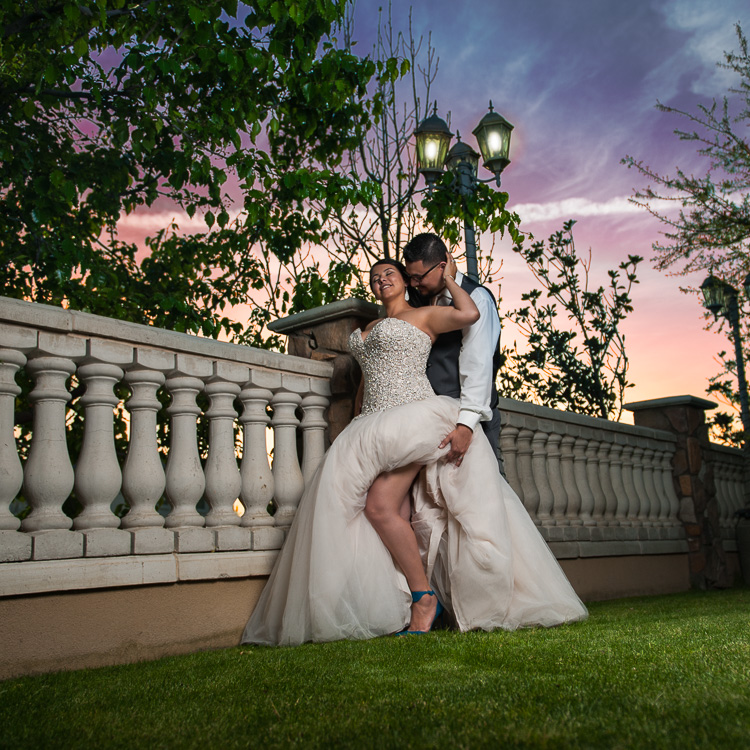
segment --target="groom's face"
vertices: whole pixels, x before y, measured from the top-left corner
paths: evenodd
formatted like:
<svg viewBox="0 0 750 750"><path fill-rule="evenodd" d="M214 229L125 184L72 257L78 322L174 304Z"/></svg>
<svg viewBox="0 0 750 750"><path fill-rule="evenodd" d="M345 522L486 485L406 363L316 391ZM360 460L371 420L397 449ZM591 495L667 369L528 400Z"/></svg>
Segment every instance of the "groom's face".
<svg viewBox="0 0 750 750"><path fill-rule="evenodd" d="M444 287L443 270L445 266L445 262L440 262L436 264L425 264L423 261L405 262L407 273L412 277L410 282L411 286L416 288L423 297L430 298L439 293Z"/></svg>

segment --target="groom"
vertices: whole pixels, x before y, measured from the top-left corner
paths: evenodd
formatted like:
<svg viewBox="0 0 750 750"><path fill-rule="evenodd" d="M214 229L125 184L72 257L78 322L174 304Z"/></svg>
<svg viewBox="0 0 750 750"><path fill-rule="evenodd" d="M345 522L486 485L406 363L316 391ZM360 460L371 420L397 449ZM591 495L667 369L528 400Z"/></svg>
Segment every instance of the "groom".
<svg viewBox="0 0 750 750"><path fill-rule="evenodd" d="M456 270L455 277L458 284L470 294L480 313L480 319L469 328L440 335L433 345L427 367L427 376L436 394L460 399L460 410L455 429L445 437L440 448L450 443L451 449L445 458L459 465L471 442L475 426L480 423L496 455L499 455L498 444L501 424L495 379L500 363L499 343L500 325L496 302L489 291ZM406 268L411 278L411 285L419 292L424 304L451 305L452 299L443 280L443 269L449 262L449 255L445 244L436 234L423 233L414 236L404 248L403 255Z"/></svg>

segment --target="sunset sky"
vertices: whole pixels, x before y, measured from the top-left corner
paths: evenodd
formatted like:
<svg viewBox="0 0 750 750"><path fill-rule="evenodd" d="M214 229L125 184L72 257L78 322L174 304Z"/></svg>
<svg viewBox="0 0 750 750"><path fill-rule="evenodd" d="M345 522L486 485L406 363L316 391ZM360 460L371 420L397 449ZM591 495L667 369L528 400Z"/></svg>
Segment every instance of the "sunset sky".
<svg viewBox="0 0 750 750"><path fill-rule="evenodd" d="M645 187L645 179L619 162L629 154L663 173L672 173L678 165L688 172L704 173L705 165L691 144L680 141L672 131L689 123L654 109L657 101L694 112L696 105L720 98L736 80L715 65L727 50L738 49L734 25L738 22L750 34L750 3L746 0L535 0L514 3L509 0L413 0L411 4L415 37L430 35L440 63L431 98L437 100L439 113L476 148L471 131L487 110L488 101L514 125L510 166L504 171L502 188L510 194L510 208L520 213L523 228L541 240L560 228L566 219L576 219L575 238L579 252L593 251L592 273L597 283L606 282L606 272L633 254L645 257L633 295L634 311L623 326L630 360L630 401L684 394L704 397L708 377L718 372L717 353L729 346L723 334L707 331L699 299L680 292L679 286L699 286L705 274L683 277L656 271L649 260L663 225L629 201L635 187ZM521 293L533 287L533 277L505 242L495 248L503 263L500 294L505 310L518 306ZM382 1L356 0L355 15L356 51L363 56L371 51ZM122 221L122 234L143 236L164 223L164 215L135 214ZM409 2L393 3L394 28L408 29ZM515 333L506 325L503 342L510 345Z"/></svg>
<svg viewBox="0 0 750 750"><path fill-rule="evenodd" d="M721 335L703 330L704 322L699 300L679 292L679 285L699 285L703 277L674 277L655 271L648 260L662 225L628 201L634 187L646 185L642 176L619 163L628 154L661 171L672 172L677 164L687 171L704 171L694 147L677 139L671 131L687 123L655 110L656 101L689 110L724 94L733 79L715 66L726 50L737 49L734 24L738 22L750 33L750 4L745 0L646 0L529 0L523 3L494 0L413 0L413 29L416 37L430 33L441 63L432 93L444 118L450 110L452 131L460 130L466 141L477 147L470 134L492 100L496 109L514 125L510 165L503 174L503 186L527 230L544 239L569 219L576 219L575 236L579 250L593 249L593 273L603 275L632 253L644 256L633 298L635 310L625 325L633 401L677 394L705 395L706 378L719 370L713 357L728 345ZM533 282L524 266L505 248L502 287L503 303L512 308ZM380 3L358 1L354 28L363 52L370 49ZM394 27L407 29L408 3L394 3Z"/></svg>

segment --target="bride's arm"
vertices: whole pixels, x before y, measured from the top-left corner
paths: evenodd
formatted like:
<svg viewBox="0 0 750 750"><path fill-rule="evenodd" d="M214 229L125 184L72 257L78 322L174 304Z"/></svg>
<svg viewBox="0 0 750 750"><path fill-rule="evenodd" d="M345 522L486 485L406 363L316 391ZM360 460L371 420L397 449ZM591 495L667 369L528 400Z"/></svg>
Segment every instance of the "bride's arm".
<svg viewBox="0 0 750 750"><path fill-rule="evenodd" d="M428 323L434 335L463 328L472 324L478 320L480 316L479 310L469 294L455 281L456 265L452 256L448 254L448 261L444 269L443 277L447 289L453 298L453 306L431 306L423 309L429 310Z"/></svg>

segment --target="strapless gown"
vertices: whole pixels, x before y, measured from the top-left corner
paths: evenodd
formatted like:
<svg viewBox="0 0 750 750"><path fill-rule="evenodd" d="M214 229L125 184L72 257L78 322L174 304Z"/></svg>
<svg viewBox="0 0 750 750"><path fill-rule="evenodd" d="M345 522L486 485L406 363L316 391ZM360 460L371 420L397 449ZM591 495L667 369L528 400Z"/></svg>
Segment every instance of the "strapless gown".
<svg viewBox="0 0 750 750"><path fill-rule="evenodd" d="M458 413L458 400L434 394L425 373L431 340L423 331L400 319L386 318L373 328L363 343L359 329L352 334L349 347L362 366L365 379L363 412L336 438L304 493L281 552L243 634L242 643L289 645L345 639L365 639L396 632L408 625L411 599L406 580L363 512L367 491L379 474L416 461L424 466L412 490L413 510L412 521L429 580L453 623L461 630L551 626L586 618L587 612L515 492L500 475L494 453L479 428L459 468L443 459L449 448L439 449L440 440L454 428Z"/></svg>

